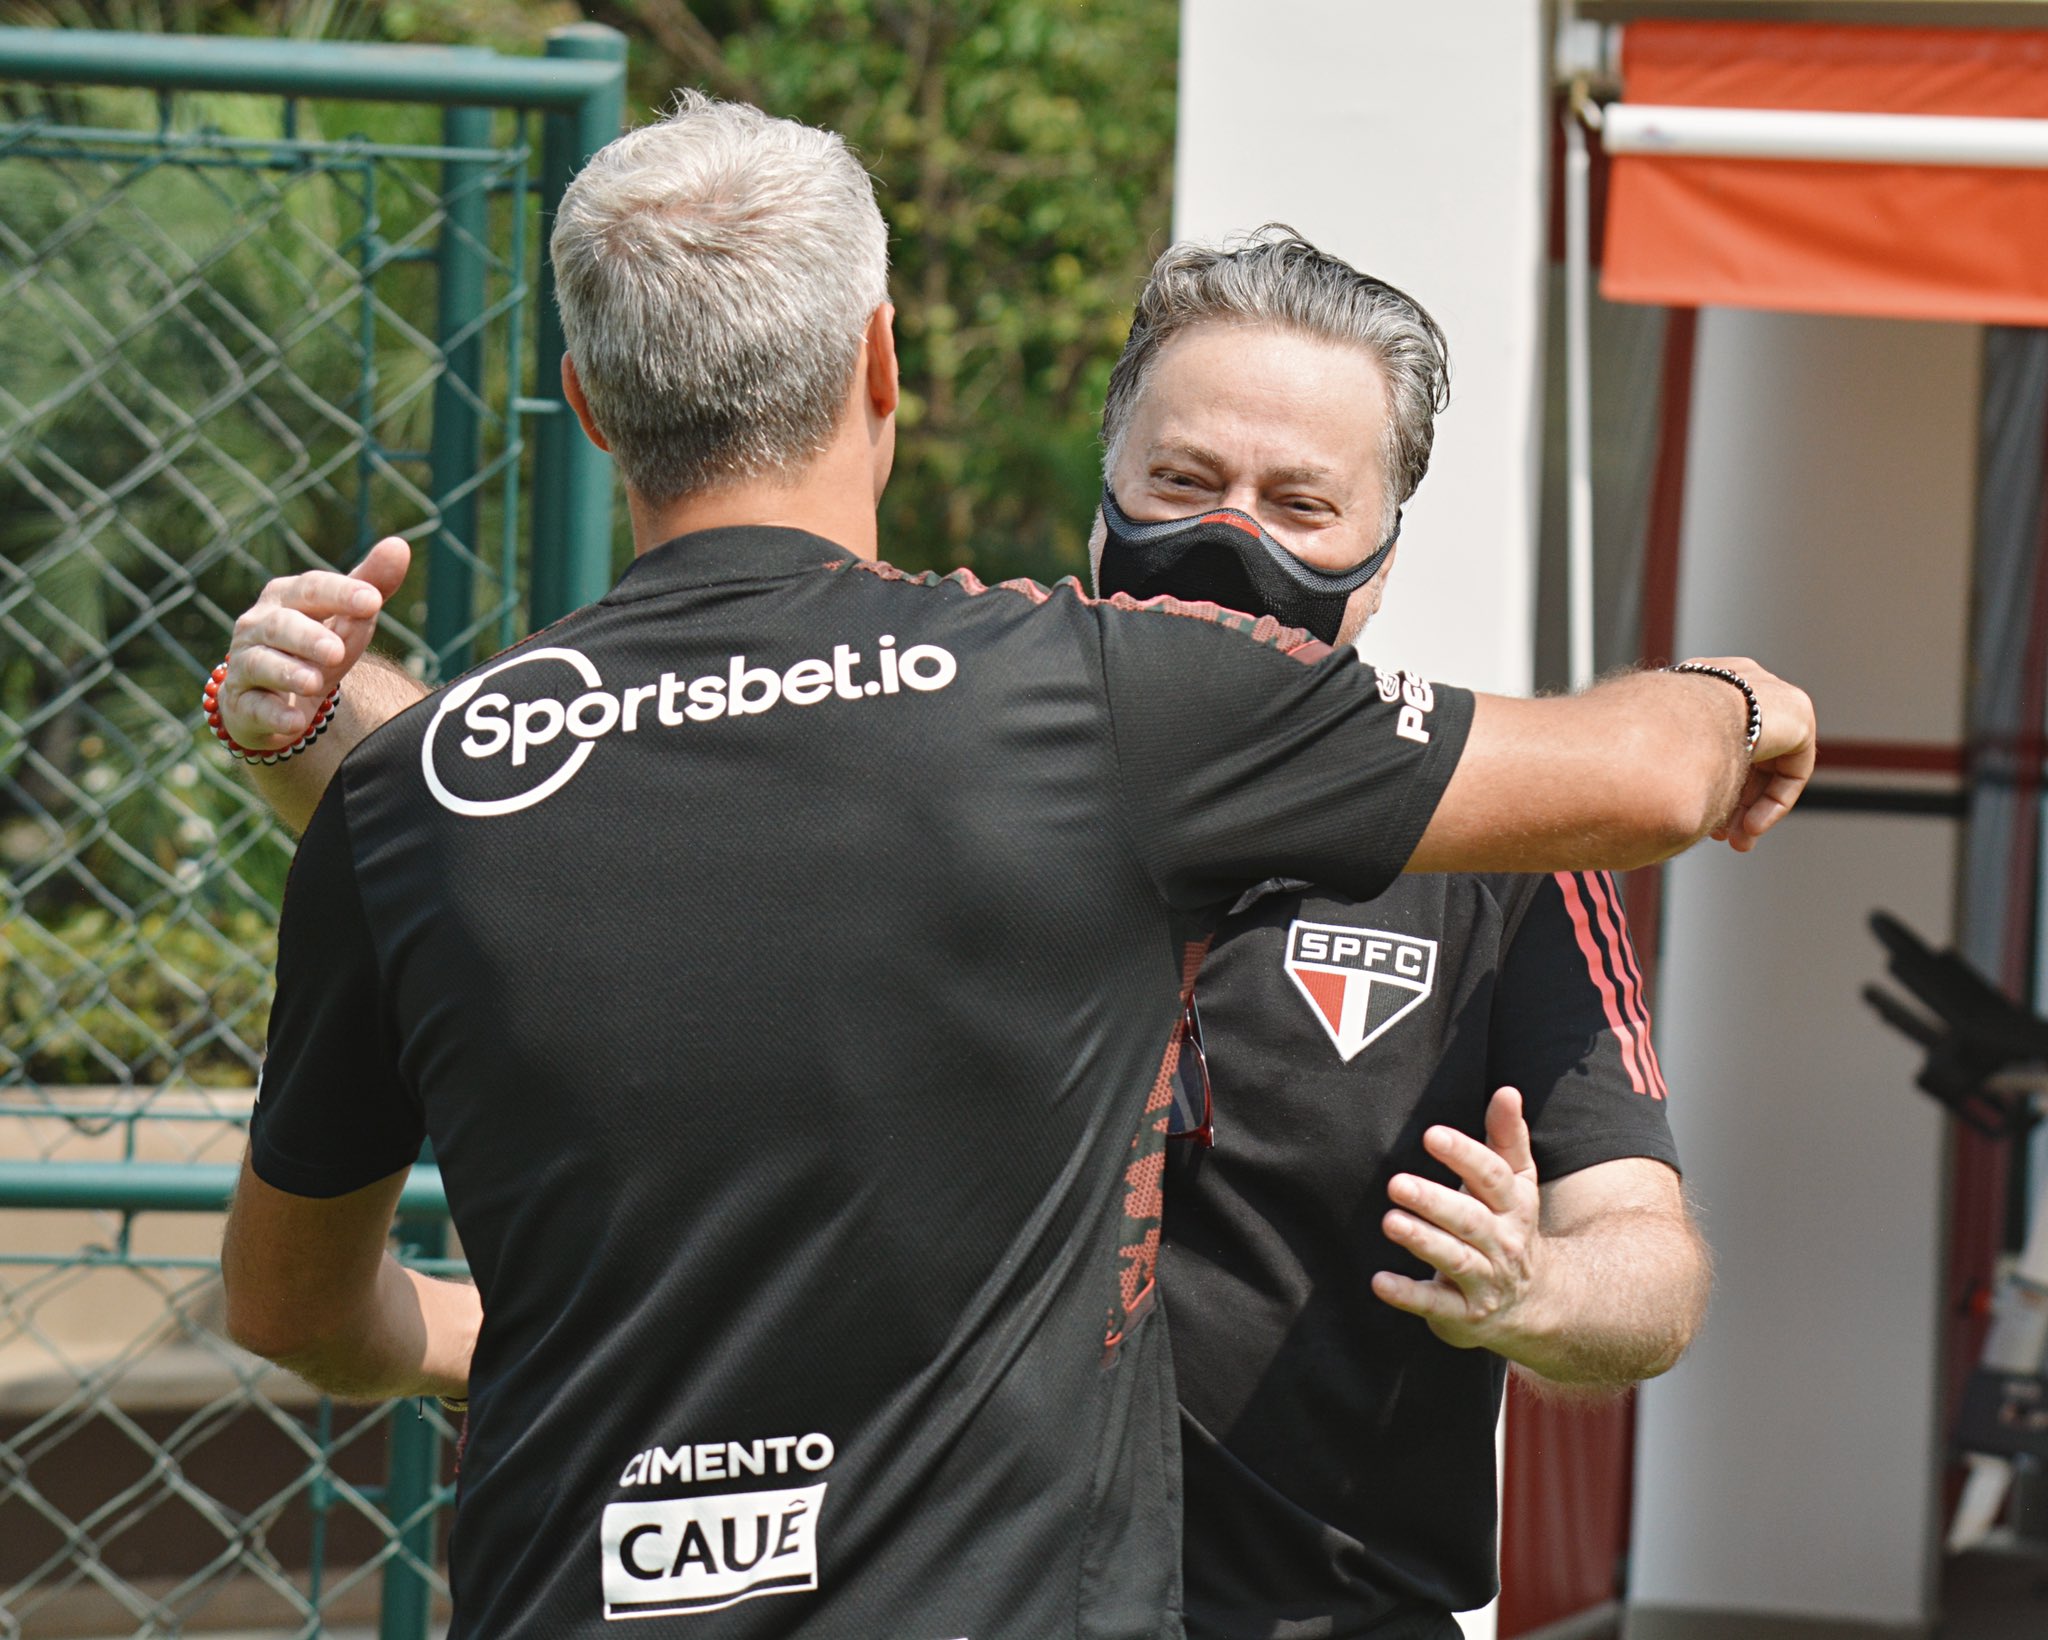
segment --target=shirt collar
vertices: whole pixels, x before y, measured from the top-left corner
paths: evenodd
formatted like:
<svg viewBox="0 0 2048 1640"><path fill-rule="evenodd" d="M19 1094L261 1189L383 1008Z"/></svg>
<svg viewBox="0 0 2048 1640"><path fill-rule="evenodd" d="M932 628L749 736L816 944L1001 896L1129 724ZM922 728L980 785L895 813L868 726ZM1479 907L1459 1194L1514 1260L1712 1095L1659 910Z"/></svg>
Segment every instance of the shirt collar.
<svg viewBox="0 0 2048 1640"><path fill-rule="evenodd" d="M856 555L822 537L803 530L778 526L739 525L695 531L661 543L635 558L603 601L607 604L634 601L675 591L731 582L785 578L831 565L857 563Z"/></svg>

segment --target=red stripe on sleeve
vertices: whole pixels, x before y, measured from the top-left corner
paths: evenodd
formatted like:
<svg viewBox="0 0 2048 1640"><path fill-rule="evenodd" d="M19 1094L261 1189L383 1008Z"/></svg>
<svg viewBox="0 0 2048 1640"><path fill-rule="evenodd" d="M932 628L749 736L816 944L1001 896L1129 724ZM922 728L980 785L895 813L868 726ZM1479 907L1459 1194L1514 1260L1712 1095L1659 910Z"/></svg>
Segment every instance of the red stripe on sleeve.
<svg viewBox="0 0 2048 1640"><path fill-rule="evenodd" d="M1588 876L1588 886L1618 979L1623 987L1623 1005L1649 1085L1648 1093L1655 1099L1667 1096L1650 1040L1649 1016L1616 888L1609 874L1602 872Z"/></svg>
<svg viewBox="0 0 2048 1640"><path fill-rule="evenodd" d="M1623 908L1619 887L1610 873L1602 873L1601 877L1609 903L1612 907L1618 934L1619 951L1633 992L1635 1013L1639 1023L1639 1039L1646 1068L1653 1084L1654 1096L1668 1099L1668 1089L1654 1045L1652 1020L1644 982Z"/></svg>
<svg viewBox="0 0 2048 1640"><path fill-rule="evenodd" d="M1657 1046L1651 1028L1651 994L1642 979L1642 966L1636 962L1636 941L1628 929L1628 919L1622 915L1622 892L1611 875L1608 879L1608 893L1614 897L1614 917L1622 929L1622 960L1628 964L1628 977L1636 989L1636 1009L1642 1018L1642 1050L1651 1065L1651 1081L1657 1082L1657 1098L1664 1099L1671 1097L1671 1084L1663 1079L1663 1061L1657 1060Z"/></svg>
<svg viewBox="0 0 2048 1640"><path fill-rule="evenodd" d="M1645 1095L1649 1092L1636 1056L1633 1035L1624 1024L1616 991L1608 976L1589 918L1576 875L1567 871L1553 874L1564 899L1588 973L1600 996L1609 1026L1618 1040L1624 1065L1634 1092Z"/></svg>

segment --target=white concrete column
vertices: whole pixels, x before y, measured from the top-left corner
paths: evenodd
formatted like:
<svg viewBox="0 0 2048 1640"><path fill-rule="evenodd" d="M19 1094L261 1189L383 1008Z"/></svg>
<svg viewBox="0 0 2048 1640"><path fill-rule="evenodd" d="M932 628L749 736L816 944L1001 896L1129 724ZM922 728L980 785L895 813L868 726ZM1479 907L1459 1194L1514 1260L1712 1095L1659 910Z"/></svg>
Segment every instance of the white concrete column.
<svg viewBox="0 0 2048 1640"><path fill-rule="evenodd" d="M1533 685L1533 627L1540 463L1548 52L1543 8L1520 0L1462 0L1456 5L1418 5L1391 0L1183 0L1175 236L1212 239L1276 220L1417 298L1448 332L1453 365L1452 406L1439 420L1430 474L1407 509L1387 606L1360 643L1368 659L1493 692L1527 693ZM1461 1619L1469 1640L1492 1640L1492 1607Z"/></svg>
<svg viewBox="0 0 2048 1640"><path fill-rule="evenodd" d="M1360 644L1368 658L1488 690L1525 693L1531 688L1547 153L1547 45L1542 8L1522 0L1461 0L1455 5L1376 0L1183 0L1175 234L1208 239L1282 219L1324 248L1407 290L1434 314L1451 338L1453 406L1440 420L1431 472L1408 511L1387 607Z"/></svg>
<svg viewBox="0 0 2048 1640"><path fill-rule="evenodd" d="M1689 1359L1644 1392L1639 1425L1631 1632L1645 1638L1734 1633L1717 1614L1776 1614L1908 1633L1932 1617L1944 1144L1940 1114L1912 1085L1918 1057L1858 1002L1859 987L1883 972L1865 915L1884 906L1939 943L1952 937L1955 821L1800 811L1747 859L1704 846L1670 869L1658 1029L1679 1149L1719 1264L1714 1310ZM1807 686L1818 706L1824 752L1830 738L1957 742L1962 734L1981 334L1972 327L1712 310L1700 324L1682 552L1679 652L1751 655Z"/></svg>

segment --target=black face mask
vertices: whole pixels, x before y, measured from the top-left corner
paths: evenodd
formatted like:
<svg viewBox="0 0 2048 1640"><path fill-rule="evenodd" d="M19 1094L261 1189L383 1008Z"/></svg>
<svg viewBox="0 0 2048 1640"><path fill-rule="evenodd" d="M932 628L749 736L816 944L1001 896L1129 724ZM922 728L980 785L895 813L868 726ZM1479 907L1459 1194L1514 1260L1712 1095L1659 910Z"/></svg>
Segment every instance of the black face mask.
<svg viewBox="0 0 2048 1640"><path fill-rule="evenodd" d="M1246 513L1232 508L1215 509L1185 518L1143 523L1129 520L1105 485L1101 506L1106 532L1098 574L1098 592L1105 597L1121 592L1140 600L1166 595L1185 601L1207 601L1251 615L1272 615L1284 625L1302 628L1326 643L1335 643L1350 595L1377 575L1399 536L1399 516L1387 540L1363 563L1344 573L1325 573L1305 564Z"/></svg>

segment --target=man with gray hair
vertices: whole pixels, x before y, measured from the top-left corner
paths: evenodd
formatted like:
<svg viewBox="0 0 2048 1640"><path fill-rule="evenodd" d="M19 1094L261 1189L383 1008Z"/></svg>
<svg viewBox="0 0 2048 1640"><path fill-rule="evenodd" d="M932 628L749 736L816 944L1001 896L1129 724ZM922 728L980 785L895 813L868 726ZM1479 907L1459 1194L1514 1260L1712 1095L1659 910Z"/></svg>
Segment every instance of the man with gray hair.
<svg viewBox="0 0 2048 1640"><path fill-rule="evenodd" d="M1458 1633L1450 1611L1482 1606L1496 1590L1494 1430L1509 1362L1541 1383L1614 1390L1672 1366L1703 1317L1709 1262L1687 1215L1641 981L1613 881L1603 872L1405 876L1371 900L1284 878L1245 893L1223 923L1193 991L1216 1105L1212 1124L1190 1110L1169 1153L1162 1276L1183 1411L1187 1620L1195 1640L1298 1634L1412 1640ZM1443 334L1419 303L1275 224L1230 245L1171 247L1149 276L1104 408L1105 488L1093 546L1101 591L1218 599L1348 643L1378 608L1391 572L1400 511L1425 474L1450 372Z"/></svg>
<svg viewBox="0 0 2048 1640"><path fill-rule="evenodd" d="M356 576L288 577L243 619L207 706L218 733L307 824L285 899L269 1054L222 1260L231 1335L337 1393L468 1397L469 1421L451 1563L458 1635L581 1637L634 1617L735 1637L1169 1637L1179 1634L1177 1458L1169 1360L1153 1301L1164 1133L1198 953L1227 907L1265 878L1296 875L1369 897L1404 870L1586 866L1658 858L1718 828L1749 844L1795 802L1813 760L1811 704L1747 660L1728 676L1631 678L1568 701L1516 702L1379 674L1297 632L1204 605L1094 602L1078 590L902 574L879 561L875 504L891 463L898 376L872 194L838 138L697 96L597 156L565 197L552 243L571 350L564 385L588 434L620 457L638 556L609 595L420 702L391 669L347 672L406 554L386 542ZM409 1162L430 1135L476 1291L403 1272L382 1248Z"/></svg>

